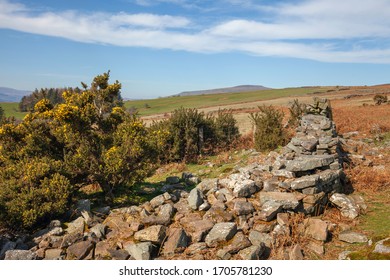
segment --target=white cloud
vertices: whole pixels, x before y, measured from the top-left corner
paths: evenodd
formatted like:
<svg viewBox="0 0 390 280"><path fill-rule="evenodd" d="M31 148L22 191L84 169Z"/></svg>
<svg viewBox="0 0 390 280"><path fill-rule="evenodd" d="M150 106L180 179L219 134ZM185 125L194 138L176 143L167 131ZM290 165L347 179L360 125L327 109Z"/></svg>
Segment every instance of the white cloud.
<svg viewBox="0 0 390 280"><path fill-rule="evenodd" d="M352 0L309 0L301 1L297 4L281 4L265 7L268 12L272 11L272 18L268 16L266 21L261 18L255 19L237 19L215 24L200 29L196 19L191 20L181 16L146 14L131 14L122 12L114 14L102 13L82 13L74 11L31 13L26 6L0 0L0 28L6 28L30 33L60 37L80 42L106 44L128 47L142 47L181 50L193 52L243 52L259 56L272 56L300 58L331 62L353 62L390 63L390 47L386 40L390 35L390 19L385 11L390 11L390 1L373 0L357 4ZM368 39L378 41L382 49L371 49L360 43ZM255 5L251 0L221 0L219 1L236 5ZM185 5L188 0L157 0Z"/></svg>

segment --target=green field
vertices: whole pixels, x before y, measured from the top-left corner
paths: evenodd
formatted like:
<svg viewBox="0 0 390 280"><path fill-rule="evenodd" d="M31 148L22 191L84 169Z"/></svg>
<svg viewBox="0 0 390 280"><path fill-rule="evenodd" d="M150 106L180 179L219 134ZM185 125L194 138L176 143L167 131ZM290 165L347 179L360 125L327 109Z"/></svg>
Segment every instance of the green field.
<svg viewBox="0 0 390 280"><path fill-rule="evenodd" d="M243 103L266 100L291 96L300 96L308 94L326 92L331 87L306 87L304 88L295 88L277 89L265 90L250 92L215 94L202 95L192 96L170 97L146 100L126 101L124 105L128 108L132 107L136 108L141 116L165 113L171 112L176 109L182 106L186 108L197 108L228 105L232 104Z"/></svg>
<svg viewBox="0 0 390 280"><path fill-rule="evenodd" d="M18 105L19 104L15 102L9 103L11 102L0 102L0 105L3 109L6 117L8 117L12 116L20 120L24 118L24 116L28 113L24 112L19 112Z"/></svg>
<svg viewBox="0 0 390 280"><path fill-rule="evenodd" d="M273 99L291 96L300 96L308 94L326 92L331 87L306 87L302 88L296 88L276 89L236 93L212 94L205 95L168 97L163 98L129 101L125 101L126 108L136 108L141 116L153 115L154 114L168 113L182 106L186 108L201 108L215 106L220 106L243 103ZM4 109L6 116L13 116L17 119L22 119L27 113L18 111L18 103L1 102L0 106Z"/></svg>

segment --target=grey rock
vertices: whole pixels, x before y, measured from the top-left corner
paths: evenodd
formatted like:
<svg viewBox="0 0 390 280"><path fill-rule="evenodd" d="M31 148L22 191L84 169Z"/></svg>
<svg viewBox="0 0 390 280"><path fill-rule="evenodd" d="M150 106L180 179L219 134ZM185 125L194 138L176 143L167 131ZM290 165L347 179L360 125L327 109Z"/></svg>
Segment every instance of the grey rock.
<svg viewBox="0 0 390 280"><path fill-rule="evenodd" d="M130 256L128 252L124 249L120 249L116 250L112 249L109 249L108 251L110 254L112 260L127 260L129 257Z"/></svg>
<svg viewBox="0 0 390 280"><path fill-rule="evenodd" d="M187 255L194 255L198 254L207 249L207 246L205 242L196 242L198 243L193 243L186 248L185 253Z"/></svg>
<svg viewBox="0 0 390 280"><path fill-rule="evenodd" d="M206 244L210 247L214 247L220 242L230 240L234 236L237 231L237 227L235 223L230 222L226 222L226 223L216 223L208 234L205 239Z"/></svg>
<svg viewBox="0 0 390 280"><path fill-rule="evenodd" d="M243 201L236 201L234 204L233 210L238 216L242 215L246 215L251 213L255 211L254 207L253 207L252 203Z"/></svg>
<svg viewBox="0 0 390 280"><path fill-rule="evenodd" d="M253 246L254 245L261 245L262 243L266 246L270 248L271 248L274 241L271 235L269 234L260 232L255 230L251 230L249 234L249 239Z"/></svg>
<svg viewBox="0 0 390 280"><path fill-rule="evenodd" d="M238 182L234 188L233 193L234 196L237 197L249 197L257 191L257 187L255 181L251 180L243 180L245 181Z"/></svg>
<svg viewBox="0 0 390 280"><path fill-rule="evenodd" d="M335 159L333 155L322 155L324 156L316 155L318 156L305 157L301 157L293 160L287 161L286 166L286 170L293 172L305 171L314 170L314 169L322 167L327 166L334 162Z"/></svg>
<svg viewBox="0 0 390 280"><path fill-rule="evenodd" d="M290 178L295 178L295 173L284 169L280 169L282 170L274 170L272 171L272 175L279 177Z"/></svg>
<svg viewBox="0 0 390 280"><path fill-rule="evenodd" d="M386 239L381 240L376 243L375 248L373 252L375 253L386 254L390 254L390 238L386 238Z"/></svg>
<svg viewBox="0 0 390 280"><path fill-rule="evenodd" d="M36 258L36 254L28 250L9 250L5 252L5 260L32 260Z"/></svg>
<svg viewBox="0 0 390 280"><path fill-rule="evenodd" d="M159 195L150 200L150 204L152 208L155 208L162 205L163 203L164 205L165 199L165 198L163 194Z"/></svg>
<svg viewBox="0 0 390 280"><path fill-rule="evenodd" d="M142 222L147 225L166 225L170 224L171 220L172 217L174 213L174 209L171 204L165 204L160 207L160 208L159 212L155 215L151 215L143 218Z"/></svg>
<svg viewBox="0 0 390 280"><path fill-rule="evenodd" d="M100 207L93 210L94 213L104 215L108 215L110 214L110 210L111 210L110 206L103 206L105 207Z"/></svg>
<svg viewBox="0 0 390 280"><path fill-rule="evenodd" d="M303 224L305 228L304 232L306 236L313 238L319 241L326 241L328 237L328 223L318 218L308 218L304 220Z"/></svg>
<svg viewBox="0 0 390 280"><path fill-rule="evenodd" d="M344 195L346 194L335 193L330 197L330 201L334 204L340 209L342 216L352 219L356 218L360 213L360 208L352 196Z"/></svg>
<svg viewBox="0 0 390 280"><path fill-rule="evenodd" d="M91 241L87 240L88 241L81 241L71 245L68 247L66 252L67 254L67 259L75 259L79 260L86 259L92 259L93 253L94 245Z"/></svg>
<svg viewBox="0 0 390 280"><path fill-rule="evenodd" d="M171 176L166 178L166 183L169 184L178 184L180 182L180 178L176 176Z"/></svg>
<svg viewBox="0 0 390 280"><path fill-rule="evenodd" d="M266 221L270 221L274 219L276 217L277 213L281 212L283 209L283 205L280 203L279 202L270 200L271 201L266 201L263 203L262 204L261 209L258 213L258 218L261 220Z"/></svg>
<svg viewBox="0 0 390 280"><path fill-rule="evenodd" d="M229 242L229 244L221 249L224 253L225 254L234 254L243 249L251 246L252 245L249 239L241 232L237 232L237 233Z"/></svg>
<svg viewBox="0 0 390 280"><path fill-rule="evenodd" d="M90 227L90 231L94 233L96 237L100 239L104 237L106 233L106 230L107 226L99 223L100 224L97 224L91 228Z"/></svg>
<svg viewBox="0 0 390 280"><path fill-rule="evenodd" d="M264 204L268 202L274 202L275 204L279 204L285 210L293 210L297 208L304 196L299 194L284 192L286 193L278 192L261 192L260 195L260 202L264 208Z"/></svg>
<svg viewBox="0 0 390 280"><path fill-rule="evenodd" d="M191 236L192 242L199 242L204 240L204 238L208 232L212 229L215 223L213 221L209 220L205 219L207 220L198 220L190 222L189 223L185 225L186 232L190 234Z"/></svg>
<svg viewBox="0 0 390 280"><path fill-rule="evenodd" d="M67 225L66 232L69 234L79 233L83 233L84 232L85 224L85 219L82 217L80 217L75 220L71 222Z"/></svg>
<svg viewBox="0 0 390 280"><path fill-rule="evenodd" d="M368 240L367 236L361 233L356 232L348 230L349 231L344 231L340 233L339 234L339 240L349 243L364 243L368 242Z"/></svg>
<svg viewBox="0 0 390 280"><path fill-rule="evenodd" d="M169 231L168 235L167 240L164 244L164 246L162 252L163 255L171 255L175 254L178 250L183 250L188 246L189 242L189 238L184 230L180 228L170 228Z"/></svg>
<svg viewBox="0 0 390 280"><path fill-rule="evenodd" d="M293 190L297 190L315 186L319 181L319 176L317 175L310 175L308 176L304 176L296 179L290 183L290 185Z"/></svg>
<svg viewBox="0 0 390 280"><path fill-rule="evenodd" d="M203 197L202 191L198 188L193 188L195 189L192 189L189 195L187 200L188 200L189 207L194 210L197 210L200 205L204 202Z"/></svg>
<svg viewBox="0 0 390 280"><path fill-rule="evenodd" d="M80 212L85 211L90 212L91 210L91 201L88 199L84 199L82 200L78 200L76 206L76 211L78 211L78 213L82 213Z"/></svg>
<svg viewBox="0 0 390 280"><path fill-rule="evenodd" d="M205 219L211 220L217 223L222 222L229 222L233 220L234 218L233 214L229 211L226 211L223 203L220 204L222 204L221 206L217 205L213 206L207 211L203 217Z"/></svg>
<svg viewBox="0 0 390 280"><path fill-rule="evenodd" d="M204 179L198 184L196 188L200 190L204 193L206 193L211 190L217 191L216 190L218 189L218 179Z"/></svg>
<svg viewBox="0 0 390 280"><path fill-rule="evenodd" d="M151 258L153 246L151 242L142 242L134 244L129 244L124 247L125 250L136 260L150 260Z"/></svg>
<svg viewBox="0 0 390 280"><path fill-rule="evenodd" d="M154 225L137 232L134 235L134 239L138 241L150 241L154 243L161 244L164 239L165 239L166 233L166 227L161 225Z"/></svg>
<svg viewBox="0 0 390 280"><path fill-rule="evenodd" d="M238 252L238 256L239 255L241 259L246 260L260 260L266 249L266 248L263 243L260 245L253 245Z"/></svg>

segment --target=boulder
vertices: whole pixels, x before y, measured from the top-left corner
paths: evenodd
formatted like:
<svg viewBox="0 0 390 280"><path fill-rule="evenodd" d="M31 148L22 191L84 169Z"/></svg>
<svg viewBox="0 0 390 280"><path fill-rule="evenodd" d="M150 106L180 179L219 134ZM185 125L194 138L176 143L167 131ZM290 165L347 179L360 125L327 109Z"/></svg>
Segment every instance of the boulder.
<svg viewBox="0 0 390 280"><path fill-rule="evenodd" d="M328 223L318 218L308 218L304 220L303 224L305 229L304 232L305 235L319 241L326 241L328 237Z"/></svg>
<svg viewBox="0 0 390 280"><path fill-rule="evenodd" d="M249 239L253 246L254 245L259 245L263 244L268 247L271 248L274 241L274 240L270 234L260 232L255 230L251 230L249 234Z"/></svg>
<svg viewBox="0 0 390 280"><path fill-rule="evenodd" d="M251 180L243 180L245 181L237 182L233 190L233 195L236 197L249 197L257 191L257 187L255 181Z"/></svg>
<svg viewBox="0 0 390 280"><path fill-rule="evenodd" d="M240 216L241 215L246 215L251 213L255 211L254 207L253 207L252 203L243 201L236 201L234 204L233 211L234 211L236 215Z"/></svg>
<svg viewBox="0 0 390 280"><path fill-rule="evenodd" d="M260 245L253 245L238 252L239 257L244 260L260 260L266 249L266 248L263 243Z"/></svg>
<svg viewBox="0 0 390 280"><path fill-rule="evenodd" d="M189 238L186 233L182 228L170 228L168 232L167 239L167 240L164 244L164 246L162 252L163 255L171 255L175 254L178 250L183 250L187 247L189 242Z"/></svg>
<svg viewBox="0 0 390 280"><path fill-rule="evenodd" d="M180 182L180 178L176 176L171 176L166 178L166 183L169 184L178 184Z"/></svg>
<svg viewBox="0 0 390 280"><path fill-rule="evenodd" d="M214 247L220 242L226 241L231 239L235 235L237 231L237 227L235 223L230 222L226 222L224 223L219 223L215 224L211 230L207 235L205 239L205 241L208 247Z"/></svg>
<svg viewBox="0 0 390 280"><path fill-rule="evenodd" d="M195 220L197 221L190 222L184 225L187 233L191 235L192 242L198 242L203 241L206 235L213 227L215 223L213 221L209 220Z"/></svg>
<svg viewBox="0 0 390 280"><path fill-rule="evenodd" d="M195 189L192 189L188 197L188 204L191 209L196 210L197 210L200 205L204 202L203 197L202 191L198 188L193 188Z"/></svg>
<svg viewBox="0 0 390 280"><path fill-rule="evenodd" d="M127 244L124 248L130 255L130 256L136 260L149 260L151 259L153 246L151 242L139 242L141 243L131 244Z"/></svg>
<svg viewBox="0 0 390 280"><path fill-rule="evenodd" d="M91 241L87 240L88 241L81 241L71 245L68 247L66 252L67 254L67 259L74 259L79 260L88 259L92 259L93 253L94 245Z"/></svg>
<svg viewBox="0 0 390 280"><path fill-rule="evenodd" d="M166 227L162 225L153 225L155 226L151 226L139 231L134 234L134 239L138 241L149 241L153 243L160 244L161 244L164 239L166 235Z"/></svg>
<svg viewBox="0 0 390 280"><path fill-rule="evenodd" d="M353 197L354 196L350 196L343 194L339 193L335 193L330 197L330 201L334 204L339 208L340 208L341 214L341 215L350 219L355 219L360 213L360 208Z"/></svg>

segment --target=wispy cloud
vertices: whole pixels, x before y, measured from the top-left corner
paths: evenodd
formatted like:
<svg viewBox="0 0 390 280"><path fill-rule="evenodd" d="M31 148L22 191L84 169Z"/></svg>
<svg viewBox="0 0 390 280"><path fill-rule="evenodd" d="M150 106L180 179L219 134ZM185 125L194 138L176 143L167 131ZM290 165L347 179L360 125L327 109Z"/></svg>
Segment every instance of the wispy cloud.
<svg viewBox="0 0 390 280"><path fill-rule="evenodd" d="M268 12L266 22L259 11L258 18L242 18L223 21L219 19L205 26L198 24L201 20L195 16L191 18L174 15L161 15L144 13L132 14L122 12L111 14L98 12L94 13L83 13L75 11L43 12L39 13L30 11L27 6L0 0L0 28L4 28L37 34L60 37L80 42L106 44L128 47L144 47L212 53L219 52L244 52L252 55L290 57L309 59L330 62L351 62L390 63L390 45L387 38L390 38L390 18L387 13L390 9L390 2L386 0L374 0L361 2L358 6L355 0L308 0L296 2L279 2L273 5L263 6L250 0L218 0L228 5L251 9L255 7ZM186 0L157 0L161 2L169 2L179 5L191 4ZM138 4L149 5L149 0L137 0ZM376 44L365 44L366 40L376 41Z"/></svg>

